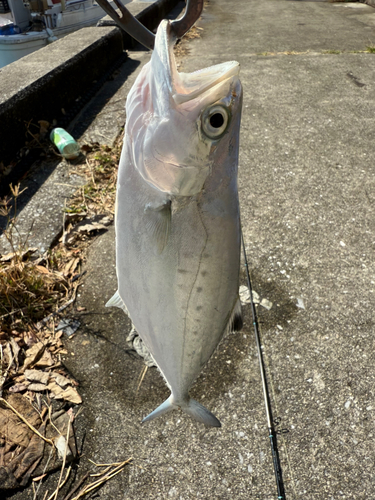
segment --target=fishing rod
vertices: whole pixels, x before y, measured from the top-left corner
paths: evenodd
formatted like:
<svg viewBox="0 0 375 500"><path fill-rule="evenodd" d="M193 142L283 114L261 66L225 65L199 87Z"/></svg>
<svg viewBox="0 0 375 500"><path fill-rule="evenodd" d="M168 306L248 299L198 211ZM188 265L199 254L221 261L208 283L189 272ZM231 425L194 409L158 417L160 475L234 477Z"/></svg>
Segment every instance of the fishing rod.
<svg viewBox="0 0 375 500"><path fill-rule="evenodd" d="M256 311L253 299L253 294L244 240L242 229L241 230L241 238L245 264L250 300L254 330L260 368L263 392L266 414L268 430L271 448L278 495L278 500L285 500L285 494L279 455L275 428L270 404L270 400L262 352Z"/></svg>

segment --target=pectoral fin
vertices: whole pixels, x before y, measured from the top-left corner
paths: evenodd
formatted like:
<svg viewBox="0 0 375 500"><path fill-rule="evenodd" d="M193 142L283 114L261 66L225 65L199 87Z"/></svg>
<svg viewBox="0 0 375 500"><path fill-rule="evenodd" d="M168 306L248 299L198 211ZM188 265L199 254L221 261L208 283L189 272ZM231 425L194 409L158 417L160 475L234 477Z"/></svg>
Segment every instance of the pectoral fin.
<svg viewBox="0 0 375 500"><path fill-rule="evenodd" d="M168 241L171 223L171 202L167 201L166 203L160 206L156 207L149 205L146 207L145 211L147 215L147 221L146 225L147 229L150 233L152 243L156 249L158 254L162 253Z"/></svg>

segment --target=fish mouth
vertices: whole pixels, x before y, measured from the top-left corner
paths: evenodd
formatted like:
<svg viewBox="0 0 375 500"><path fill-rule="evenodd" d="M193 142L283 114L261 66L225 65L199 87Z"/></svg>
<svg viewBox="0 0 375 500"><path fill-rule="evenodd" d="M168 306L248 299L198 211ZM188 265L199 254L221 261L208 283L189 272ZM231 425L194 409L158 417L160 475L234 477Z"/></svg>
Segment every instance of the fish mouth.
<svg viewBox="0 0 375 500"><path fill-rule="evenodd" d="M162 29L158 29L158 33L155 45L155 50L158 51L159 59L165 64L163 64L171 95L176 105L185 103L195 99L222 83L232 80L238 77L240 69L240 64L236 61L231 61L222 63L190 73L180 73L178 72L173 49L176 39L171 28L170 21L164 20L161 25Z"/></svg>
<svg viewBox="0 0 375 500"><path fill-rule="evenodd" d="M239 63L235 61L229 61L194 72L189 74L185 73L178 73L179 79L174 82L175 93L173 93L173 99L176 104L182 104L195 99L221 84L228 82L238 76L240 69Z"/></svg>

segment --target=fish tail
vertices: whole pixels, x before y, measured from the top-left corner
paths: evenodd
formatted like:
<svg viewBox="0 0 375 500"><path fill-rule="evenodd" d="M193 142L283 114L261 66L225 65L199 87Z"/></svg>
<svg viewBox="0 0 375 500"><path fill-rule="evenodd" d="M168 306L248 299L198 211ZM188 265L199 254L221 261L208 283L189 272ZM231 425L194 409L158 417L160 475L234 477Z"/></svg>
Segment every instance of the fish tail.
<svg viewBox="0 0 375 500"><path fill-rule="evenodd" d="M197 401L191 398L187 401L182 403L178 403L174 401L173 395L172 395L151 413L142 420L142 423L153 420L158 417L173 410L179 408L189 415L195 420L208 426L215 427L221 427L221 423L213 414Z"/></svg>
<svg viewBox="0 0 375 500"><path fill-rule="evenodd" d="M166 413L178 408L178 406L173 403L172 394L171 396L152 412L142 420L142 423L153 420Z"/></svg>
<svg viewBox="0 0 375 500"><path fill-rule="evenodd" d="M192 398L186 403L188 404L181 405L181 409L186 413L190 415L193 419L208 426L215 427L221 427L220 421L211 412L198 402Z"/></svg>

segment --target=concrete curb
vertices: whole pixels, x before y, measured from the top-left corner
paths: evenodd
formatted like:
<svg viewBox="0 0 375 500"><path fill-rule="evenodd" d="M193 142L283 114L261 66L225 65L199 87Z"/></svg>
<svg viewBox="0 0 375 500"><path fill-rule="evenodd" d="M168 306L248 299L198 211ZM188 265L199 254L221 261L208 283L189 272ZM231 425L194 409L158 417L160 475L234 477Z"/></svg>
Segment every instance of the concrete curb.
<svg viewBox="0 0 375 500"><path fill-rule="evenodd" d="M60 116L62 108L67 109L89 88L93 81L105 73L122 54L125 47L131 47L131 39L127 36L123 37L119 29L110 26L101 28L84 28L1 69L0 74L0 86L2 90L0 98L0 161L6 167L15 157L18 151L24 146L27 134L26 124L31 121L46 120L51 122ZM138 19L150 29L154 29L165 15L177 4L177 0L160 0L144 8L144 4L132 4L132 10L143 8L137 15ZM7 177L3 177L1 183L8 183Z"/></svg>
<svg viewBox="0 0 375 500"><path fill-rule="evenodd" d="M51 122L61 116L62 108L67 109L73 104L75 100L89 88L94 80L100 77L108 68L123 53L122 38L119 29L107 28L100 30L93 28L84 28L0 70L0 84L3 91L0 103L0 127L2 139L0 145L0 157L5 166L15 157L17 153L24 145L27 138L27 123L31 121L46 120ZM6 178L1 182L8 183Z"/></svg>

